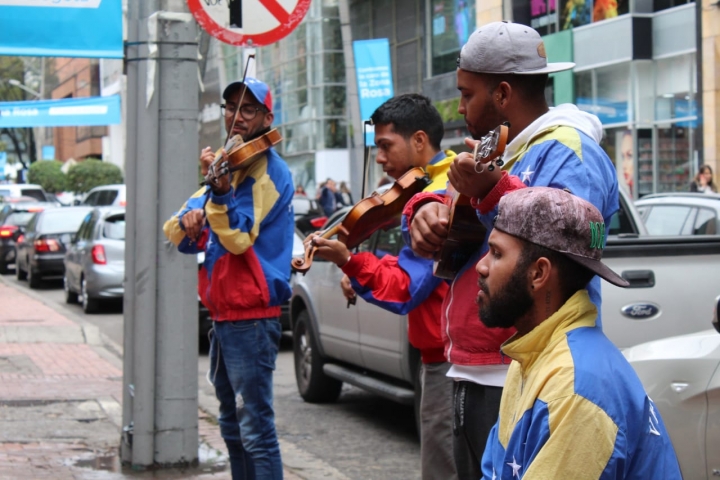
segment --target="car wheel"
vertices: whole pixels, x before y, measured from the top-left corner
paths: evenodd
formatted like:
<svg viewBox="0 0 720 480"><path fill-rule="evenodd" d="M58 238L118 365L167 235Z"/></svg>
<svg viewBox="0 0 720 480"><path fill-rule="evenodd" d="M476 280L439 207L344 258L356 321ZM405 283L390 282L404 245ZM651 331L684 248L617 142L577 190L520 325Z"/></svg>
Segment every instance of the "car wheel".
<svg viewBox="0 0 720 480"><path fill-rule="evenodd" d="M34 273L32 267L28 264L27 274L26 274L29 287L32 289L36 289L40 287L41 279L39 273Z"/></svg>
<svg viewBox="0 0 720 480"><path fill-rule="evenodd" d="M16 277L18 281L26 280L27 276L26 272L20 267L20 264L18 260L16 260L16 267L15 269L16 273Z"/></svg>
<svg viewBox="0 0 720 480"><path fill-rule="evenodd" d="M95 313L99 310L99 302L97 299L93 299L89 298L87 291L87 284L86 280L83 276L81 279L81 284L82 306L84 313L88 314Z"/></svg>
<svg viewBox="0 0 720 480"><path fill-rule="evenodd" d="M322 369L324 363L318 352L317 345L310 324L309 313L305 310L298 315L293 334L293 346L296 381L299 393L304 400L311 403L321 403L334 402L339 397L342 386L342 382L325 375Z"/></svg>
<svg viewBox="0 0 720 480"><path fill-rule="evenodd" d="M0 274L7 274L8 272L8 264L4 262L0 262Z"/></svg>
<svg viewBox="0 0 720 480"><path fill-rule="evenodd" d="M70 287L66 275L63 278L63 283L65 295L65 302L68 304L78 304L78 294L70 289Z"/></svg>

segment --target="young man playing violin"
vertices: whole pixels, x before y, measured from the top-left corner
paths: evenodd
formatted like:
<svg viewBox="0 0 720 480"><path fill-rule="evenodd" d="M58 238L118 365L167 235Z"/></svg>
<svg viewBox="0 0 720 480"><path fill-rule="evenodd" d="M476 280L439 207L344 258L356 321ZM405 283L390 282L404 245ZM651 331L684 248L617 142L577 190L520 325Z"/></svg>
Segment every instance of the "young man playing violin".
<svg viewBox="0 0 720 480"><path fill-rule="evenodd" d="M505 121L510 123L503 169L478 166L470 153L457 155L450 169L449 178L456 190L470 197L487 232L485 239L478 242L479 249L455 278L442 310L442 325L452 349L446 351L451 368L448 374L455 379L456 456L460 478L481 478L480 463L489 431L496 422L509 359L500 352L500 346L513 333L512 329L488 328L479 320L475 303L478 287L478 275L473 266L488 252L487 237L492 230L499 200L505 193L529 186L548 186L568 189L575 195L591 202L602 214L607 225L618 207L618 189L615 167L599 145L603 130L598 118L579 110L573 105L562 105L549 110L544 94L549 73L573 68L574 64L548 63L541 36L530 27L504 22L496 22L481 27L471 35L458 58L457 85L461 95L458 111L464 116L469 131L476 140ZM441 248L448 233L448 208L441 197L420 193L409 202L405 212L411 225L412 248L416 254L425 258L433 258ZM599 278L595 277L588 286L590 297L600 312ZM498 295L512 295L511 289L520 288L521 280L508 283ZM468 140L467 145L472 148L477 141Z"/></svg>
<svg viewBox="0 0 720 480"><path fill-rule="evenodd" d="M290 297L290 264L294 230L294 218L291 202L294 190L291 174L286 164L271 146L247 167L220 177L195 193L164 225L165 235L184 253L205 252L205 261L199 272L198 290L203 303L209 310L213 320L210 342L210 376L220 402L219 423L222 436L228 448L233 479L282 479L282 465L274 421L272 380L281 332L279 320L280 308ZM225 126L230 136L239 135L247 142L268 131L273 119L271 94L266 84L253 78L246 78L244 82L233 82L223 91ZM200 160L203 172L207 173L216 156L208 146L202 150ZM222 158L228 159L223 149Z"/></svg>
<svg viewBox="0 0 720 480"><path fill-rule="evenodd" d="M344 244L338 241L314 237L318 248L315 255L336 263L346 275L342 281L343 292L349 300L357 294L367 301L395 313L408 315L408 340L421 353L422 367L421 379L422 391L420 413L421 435L421 467L423 480L445 480L457 478L452 455L452 419L451 386L445 374L449 366L445 360L439 321L441 303L448 289L447 284L434 276L432 261L418 257L405 245L397 257L388 255L378 258L368 252L352 254ZM375 126L376 162L381 165L385 174L396 180L413 167L423 167L432 182L424 191L444 191L447 181L447 170L455 155L452 151L443 152L440 147L444 129L441 117L428 98L414 93L392 98L379 107L371 117Z"/></svg>

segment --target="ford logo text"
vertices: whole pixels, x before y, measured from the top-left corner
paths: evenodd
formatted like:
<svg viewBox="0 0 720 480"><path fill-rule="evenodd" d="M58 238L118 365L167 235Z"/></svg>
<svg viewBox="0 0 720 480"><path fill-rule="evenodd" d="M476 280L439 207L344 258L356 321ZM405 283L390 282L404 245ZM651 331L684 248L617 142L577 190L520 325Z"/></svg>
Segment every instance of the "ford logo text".
<svg viewBox="0 0 720 480"><path fill-rule="evenodd" d="M628 318L640 320L647 319L657 316L661 310L656 304L650 303L638 303L625 306L621 310L622 314Z"/></svg>

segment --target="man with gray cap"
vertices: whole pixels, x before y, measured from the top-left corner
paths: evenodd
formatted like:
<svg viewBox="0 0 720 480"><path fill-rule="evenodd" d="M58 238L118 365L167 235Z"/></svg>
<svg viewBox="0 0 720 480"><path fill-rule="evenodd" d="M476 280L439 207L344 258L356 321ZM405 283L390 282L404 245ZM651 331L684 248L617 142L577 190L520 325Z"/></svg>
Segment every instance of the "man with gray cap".
<svg viewBox="0 0 720 480"><path fill-rule="evenodd" d="M509 122L508 144L503 156L504 166L493 170L477 164L470 153L460 153L450 167L449 179L455 189L471 198L480 220L490 232L500 198L508 192L528 186L544 186L567 188L596 206L607 224L619 207L617 179L614 165L599 145L603 132L599 119L568 104L549 109L545 96L548 74L573 68L573 63L548 63L542 37L529 26L505 22L497 22L479 27L471 36L458 57L457 84L461 96L458 111L464 116L467 127L474 139L465 140L471 149L478 139L504 122ZM452 366L448 374L455 379L457 436L455 453L459 471L463 463L467 478L479 478L478 466L489 430L495 422L507 368L499 346L513 333L509 330L489 330L478 320L474 303L477 274L473 266L488 250L486 239L478 242L480 248L455 278L445 301L441 323L447 335L447 357ZM420 256L431 259L441 249L448 233L449 208L444 204L442 196L423 193L414 197L403 212L408 216L413 250ZM600 311L600 279L594 278L588 287L591 300Z"/></svg>
<svg viewBox="0 0 720 480"><path fill-rule="evenodd" d="M294 217L291 203L294 191L292 176L286 163L272 147L257 154L257 158L249 166L227 174L197 191L164 225L164 234L181 252L190 254L205 253L204 265L198 272L198 291L202 302L209 310L214 325L210 334L210 378L220 404L218 422L228 450L233 479L281 479L283 474L279 447L274 421L272 381L281 333L280 310L290 297L289 276L294 227ZM243 82L233 82L223 92L226 129L231 136L240 135L247 142L269 130L273 120L271 93L264 82L249 77ZM209 146L202 151L200 160L204 174L216 156Z"/></svg>
<svg viewBox="0 0 720 480"><path fill-rule="evenodd" d="M479 276L477 302L481 321L490 328L515 326L517 333L502 345L502 352L512 359L502 397L498 422L491 431L482 461L482 479L681 479L675 452L660 415L629 363L601 330L595 327L598 311L584 288L595 274L616 286L627 287L629 283L601 262L605 227L603 216L593 205L563 190L544 187L531 187L509 193L500 200L495 226L489 237L489 253L475 266Z"/></svg>

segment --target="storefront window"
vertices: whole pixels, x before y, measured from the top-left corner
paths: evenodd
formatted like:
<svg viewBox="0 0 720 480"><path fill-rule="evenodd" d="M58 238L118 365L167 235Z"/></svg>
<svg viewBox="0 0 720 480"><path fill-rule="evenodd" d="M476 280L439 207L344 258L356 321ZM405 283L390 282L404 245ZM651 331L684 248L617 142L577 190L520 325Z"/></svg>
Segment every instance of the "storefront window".
<svg viewBox="0 0 720 480"><path fill-rule="evenodd" d="M432 76L456 70L456 61L461 48L467 41L470 35L475 29L475 0L433 0L431 5L432 9L431 29L432 33Z"/></svg>
<svg viewBox="0 0 720 480"><path fill-rule="evenodd" d="M690 158L692 129L674 125L666 128L659 127L657 130L658 134L658 148L657 152L658 170L658 181L657 192L685 191L689 189L691 166Z"/></svg>
<svg viewBox="0 0 720 480"><path fill-rule="evenodd" d="M578 108L596 115L604 125L611 124L625 123L631 121L629 109L630 88L629 90L630 68L629 62L622 64L576 73L576 101Z"/></svg>
<svg viewBox="0 0 720 480"><path fill-rule="evenodd" d="M560 29L565 30L612 18L629 13L629 0L593 0L578 1L576 0L560 0Z"/></svg>

